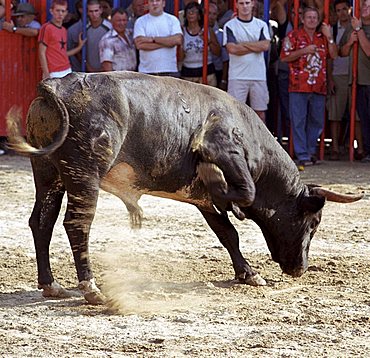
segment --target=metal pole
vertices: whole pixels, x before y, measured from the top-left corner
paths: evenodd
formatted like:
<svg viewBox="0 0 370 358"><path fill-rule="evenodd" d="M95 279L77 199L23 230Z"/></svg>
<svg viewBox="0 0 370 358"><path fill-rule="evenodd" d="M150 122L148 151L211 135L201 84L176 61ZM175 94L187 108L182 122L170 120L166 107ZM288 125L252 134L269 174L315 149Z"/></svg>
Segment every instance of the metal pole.
<svg viewBox="0 0 370 358"><path fill-rule="evenodd" d="M270 4L270 0L264 0L264 20L267 24L269 27L269 23L270 15L269 17Z"/></svg>
<svg viewBox="0 0 370 358"><path fill-rule="evenodd" d="M270 4L270 0L264 0L264 21L266 22L268 29L269 30L270 30L269 23L270 15L269 17ZM265 57L266 69L268 69L268 51L265 51L264 56Z"/></svg>
<svg viewBox="0 0 370 358"><path fill-rule="evenodd" d="M325 130L326 124L325 126L326 114L326 109L324 112L324 119L322 132L320 138L319 155L319 159L322 160L324 159L325 145ZM327 25L329 22L329 10L330 0L325 0L324 3L324 21Z"/></svg>
<svg viewBox="0 0 370 358"><path fill-rule="evenodd" d="M207 79L208 69L208 42L209 20L209 0L204 0L204 14L203 35L203 39L204 43L203 50L203 60L202 77L202 81L203 85L208 83Z"/></svg>
<svg viewBox="0 0 370 358"><path fill-rule="evenodd" d="M5 3L5 20L8 22L12 21L11 20L11 9L10 4L11 6L11 2L10 0L6 2Z"/></svg>
<svg viewBox="0 0 370 358"><path fill-rule="evenodd" d="M179 0L174 0L174 17L175 15L178 19L179 9Z"/></svg>
<svg viewBox="0 0 370 358"><path fill-rule="evenodd" d="M293 27L294 25L294 30L297 30L299 25L299 0L294 0L294 22Z"/></svg>
<svg viewBox="0 0 370 358"><path fill-rule="evenodd" d="M180 8L179 4L180 6L179 0L174 0L174 17L175 15L178 19L179 17L179 12ZM180 55L180 47L179 44L176 48L176 53L177 61L179 61Z"/></svg>
<svg viewBox="0 0 370 358"><path fill-rule="evenodd" d="M294 21L293 26L294 30L297 30L299 25L299 0L294 0ZM294 154L294 150L293 135L292 123L290 123L290 127L289 144L289 154L293 159ZM292 120L290 117L290 121Z"/></svg>
<svg viewBox="0 0 370 358"><path fill-rule="evenodd" d="M87 35L87 0L83 0L82 3L83 7L82 16L82 38L85 39ZM82 48L81 70L82 72L86 72L86 53L87 49L86 48L86 43Z"/></svg>
<svg viewBox="0 0 370 358"><path fill-rule="evenodd" d="M349 160L352 162L354 159L354 143L355 131L356 109L357 88L358 66L358 52L359 48L358 41L353 44L352 53L352 81L351 94L352 102L351 100L350 121L350 130L349 153ZM354 0L353 3L353 12L355 17L358 18L360 17L360 7L358 1Z"/></svg>

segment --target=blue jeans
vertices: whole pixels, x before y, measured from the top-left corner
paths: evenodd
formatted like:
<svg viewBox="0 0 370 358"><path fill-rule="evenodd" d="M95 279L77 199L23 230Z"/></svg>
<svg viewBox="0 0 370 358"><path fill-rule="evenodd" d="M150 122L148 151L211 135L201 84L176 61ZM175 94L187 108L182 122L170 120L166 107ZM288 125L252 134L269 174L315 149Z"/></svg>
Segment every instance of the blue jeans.
<svg viewBox="0 0 370 358"><path fill-rule="evenodd" d="M366 155L370 155L370 85L357 85L357 98L356 105L358 114L360 118L361 127L363 140L364 151Z"/></svg>
<svg viewBox="0 0 370 358"><path fill-rule="evenodd" d="M296 156L299 161L305 161L310 160L312 156L316 155L317 140L320 136L323 129L325 109L325 95L311 93L289 92L289 106L290 116L293 133L293 137L294 151Z"/></svg>
<svg viewBox="0 0 370 358"><path fill-rule="evenodd" d="M280 111L279 116L280 114L280 120L285 120L284 124L281 122L282 131L284 127L286 131L281 133L281 135L290 136L290 127L289 104L289 94L288 90L289 84L289 71L278 70L278 89L279 97Z"/></svg>

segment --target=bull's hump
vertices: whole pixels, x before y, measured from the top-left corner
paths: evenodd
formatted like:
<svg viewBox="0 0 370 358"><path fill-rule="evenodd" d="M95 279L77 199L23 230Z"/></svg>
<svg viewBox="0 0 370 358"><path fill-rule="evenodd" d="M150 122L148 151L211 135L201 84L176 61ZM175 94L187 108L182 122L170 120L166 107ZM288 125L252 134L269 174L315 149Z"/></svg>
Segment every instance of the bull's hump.
<svg viewBox="0 0 370 358"><path fill-rule="evenodd" d="M101 188L106 191L115 195L125 202L130 202L136 197L136 201L144 194L160 197L193 204L207 211L214 211L211 201L209 200L207 196L199 195L194 196L192 185L187 185L179 188L174 192L166 191L166 187L161 190L153 190L140 186L140 174L136 172L132 166L127 163L123 162L116 165L105 175L100 184Z"/></svg>

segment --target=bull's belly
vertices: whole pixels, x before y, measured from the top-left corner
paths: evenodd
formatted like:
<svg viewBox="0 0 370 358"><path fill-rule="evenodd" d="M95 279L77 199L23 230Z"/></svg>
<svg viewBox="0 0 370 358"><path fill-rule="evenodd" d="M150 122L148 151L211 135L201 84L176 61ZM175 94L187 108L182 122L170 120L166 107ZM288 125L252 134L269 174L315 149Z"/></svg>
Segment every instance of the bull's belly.
<svg viewBox="0 0 370 358"><path fill-rule="evenodd" d="M113 194L120 198L124 202L136 206L141 196L145 194L174 200L184 202L195 205L200 208L207 211L216 212L207 193L205 192L194 191L192 183L179 188L173 192L169 192L162 188L162 190L153 190L137 186L138 180L137 174L131 166L126 163L120 163L111 169L102 180L100 186L103 190Z"/></svg>

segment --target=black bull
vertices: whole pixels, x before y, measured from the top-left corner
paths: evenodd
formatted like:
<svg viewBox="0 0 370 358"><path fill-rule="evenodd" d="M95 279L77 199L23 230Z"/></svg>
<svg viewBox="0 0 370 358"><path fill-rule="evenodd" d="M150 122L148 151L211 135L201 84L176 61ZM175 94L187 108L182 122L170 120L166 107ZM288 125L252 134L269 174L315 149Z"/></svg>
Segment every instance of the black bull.
<svg viewBox="0 0 370 358"><path fill-rule="evenodd" d="M104 298L95 285L88 254L89 231L95 213L99 187L118 196L126 205L134 225L140 225L142 212L137 202L141 195L148 194L189 203L197 207L230 255L237 281L253 285L265 285L265 281L251 268L240 252L238 233L229 220L227 212L231 212L240 219L248 218L256 222L262 231L274 261L278 262L283 272L295 277L302 275L307 268L309 245L321 219L321 211L326 199L341 202L351 202L360 199L362 195L341 195L317 187L304 185L293 162L269 132L256 114L247 106L238 102L220 90L171 78L161 78L129 72L102 74L72 74L64 78L43 81L39 86L39 95L30 106L27 118L27 143L18 134L15 112L8 114L9 139L15 150L31 157L36 189L36 200L29 223L33 233L38 267L38 283L45 296L63 296L68 293L55 282L50 268L49 249L53 228L60 210L63 196L67 191L68 201L64 224L73 252L80 288L89 302L100 303Z"/></svg>

